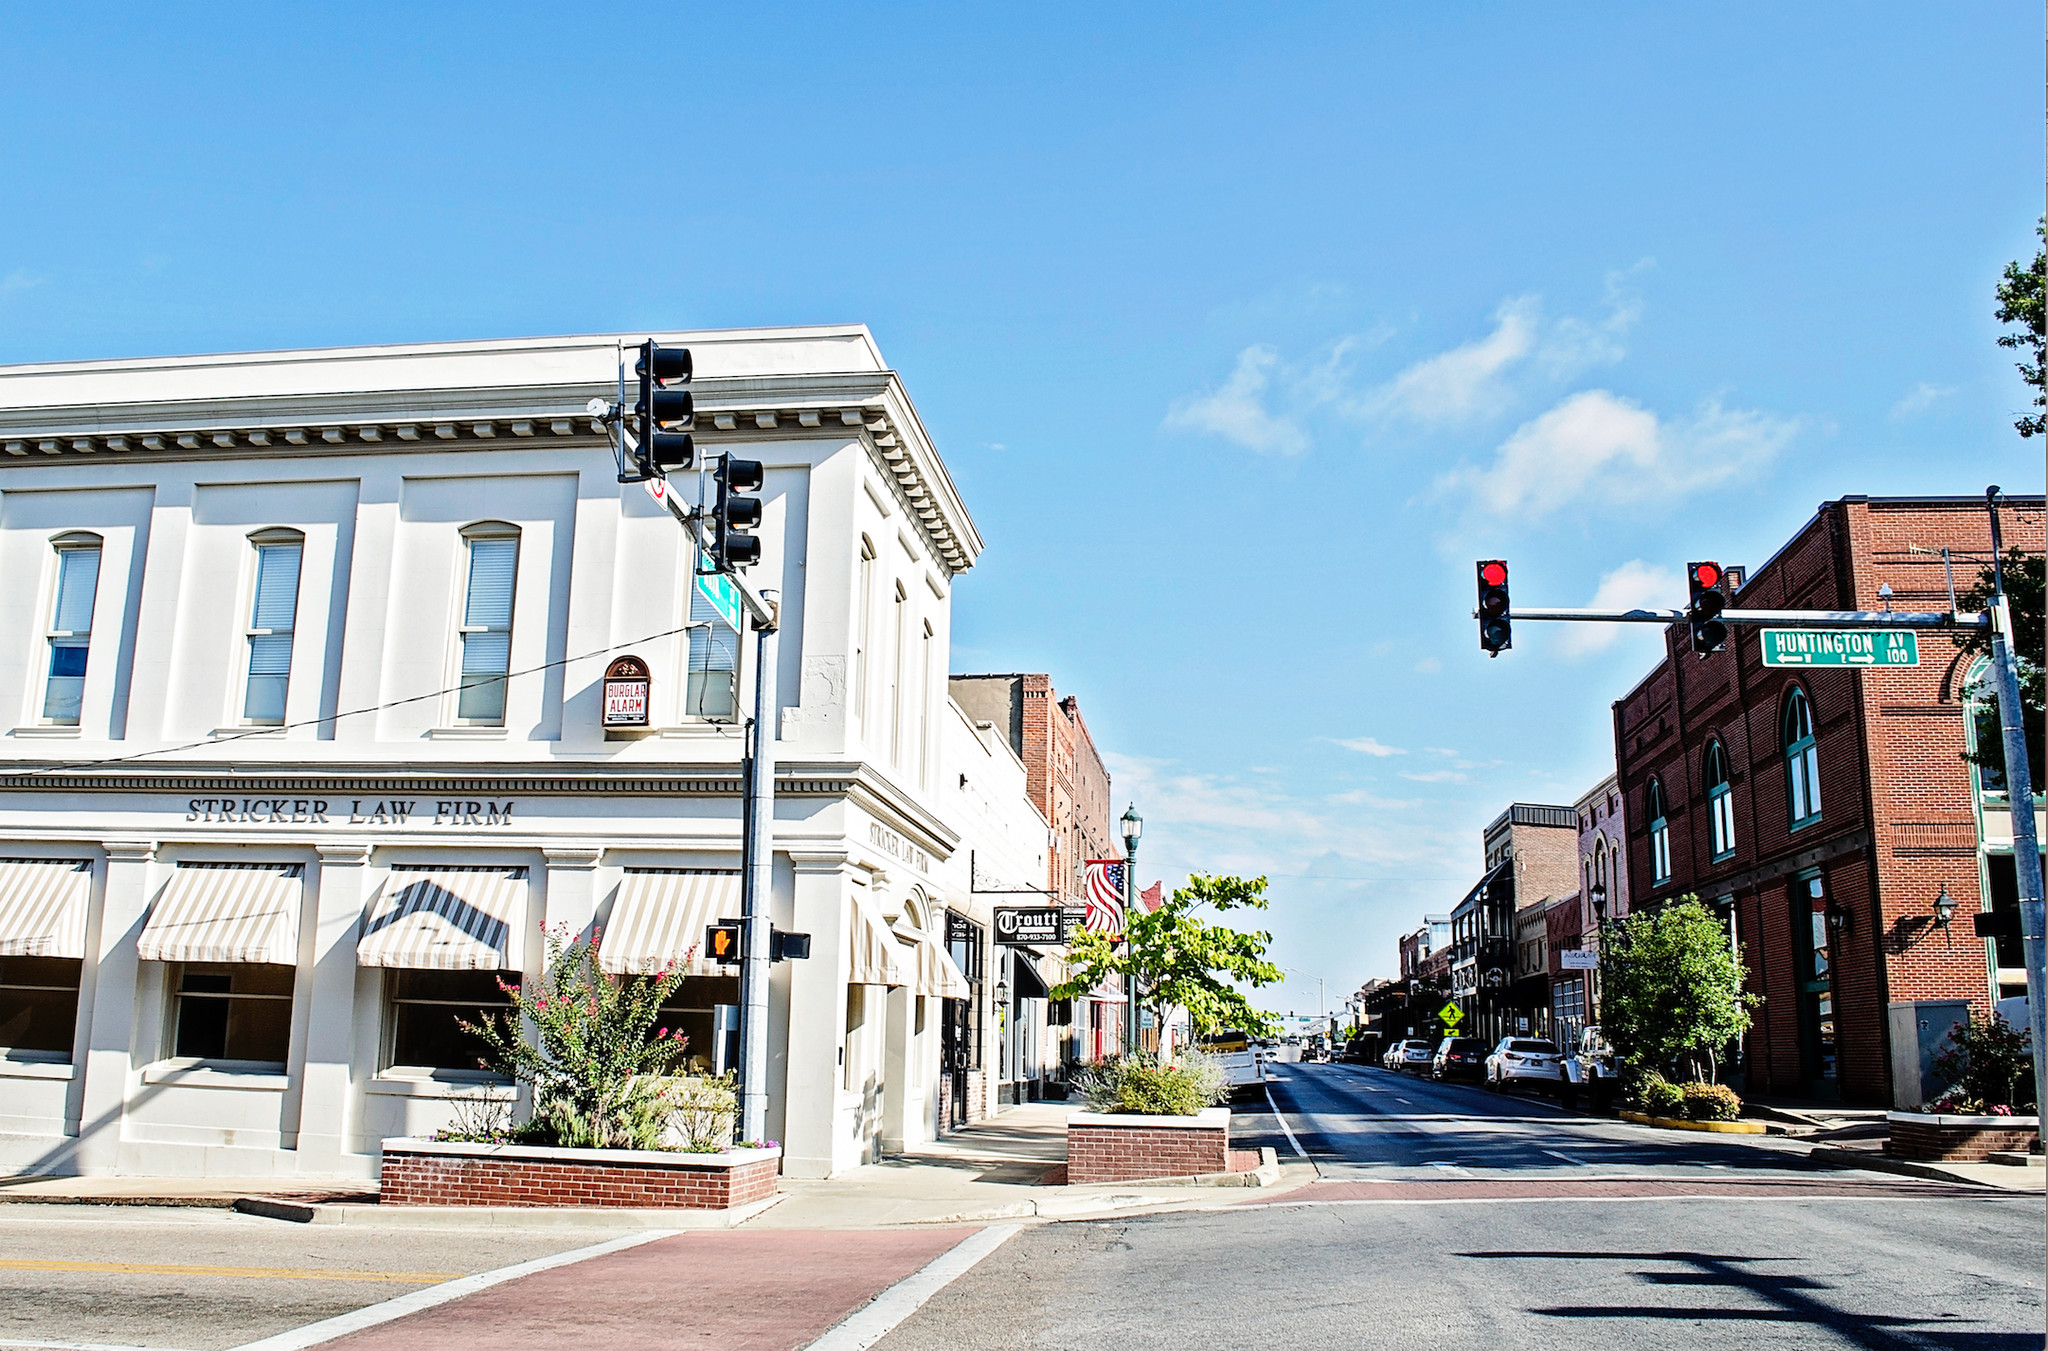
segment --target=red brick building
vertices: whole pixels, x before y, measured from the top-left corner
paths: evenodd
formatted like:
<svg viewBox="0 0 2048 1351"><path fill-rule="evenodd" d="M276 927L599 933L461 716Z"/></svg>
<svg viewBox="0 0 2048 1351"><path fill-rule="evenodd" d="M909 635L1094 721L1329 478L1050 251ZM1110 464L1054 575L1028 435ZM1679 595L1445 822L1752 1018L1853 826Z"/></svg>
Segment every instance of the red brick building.
<svg viewBox="0 0 2048 1351"><path fill-rule="evenodd" d="M1087 730L1075 697L1058 698L1048 675L1044 674L951 675L948 683L951 695L970 716L1007 730L1013 748L1026 768L1026 792L1054 830L1046 885L1059 897L1077 905L1082 895L1079 867L1083 860L1122 857L1123 843L1112 831L1109 776Z"/></svg>
<svg viewBox="0 0 2048 1351"><path fill-rule="evenodd" d="M1981 770L1962 759L1975 734L1968 693L1973 662L1946 632L1921 631L1915 668L1765 667L1758 626L1734 625L1724 651L1702 658L1691 653L1684 625L1666 630L1667 656L1613 711L1618 779L1624 804L1628 890L1640 910L1691 892L1721 909L1742 947L1749 989L1764 998L1742 1050L1741 1077L1748 1093L1893 1105L1887 1006L1921 1000L1968 999L1981 1017L1995 998L2024 989L2017 944L1973 937L1971 914L2012 907L2011 829L1997 769ZM1766 563L1749 574L1730 605L1745 609L1944 610L1949 606L1940 548L1951 549L1958 587L1968 587L1990 556L1989 522L1982 498L1846 498L1828 503ZM2009 498L2001 513L2006 543L2035 553L2043 549L2043 498ZM1944 889L1956 903L1957 922L1944 934L1935 923L1935 899Z"/></svg>

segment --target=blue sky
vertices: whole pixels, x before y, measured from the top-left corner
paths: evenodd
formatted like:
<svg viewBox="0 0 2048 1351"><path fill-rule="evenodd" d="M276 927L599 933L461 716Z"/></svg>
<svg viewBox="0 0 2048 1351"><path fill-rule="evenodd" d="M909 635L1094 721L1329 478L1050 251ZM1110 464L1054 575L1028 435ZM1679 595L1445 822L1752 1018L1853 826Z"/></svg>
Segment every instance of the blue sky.
<svg viewBox="0 0 2048 1351"><path fill-rule="evenodd" d="M1471 559L1508 556L1519 602L1681 601L1686 558L1759 563L1828 496L2042 488L2043 456L2010 431L2025 394L1995 338L1991 290L2003 262L2030 252L2044 193L2038 8L1812 5L781 6L579 5L5 7L9 79L0 99L0 361L667 327L865 321L908 383L989 544L957 592L955 670L1047 670L1080 701L1118 784L1147 816L1142 873L1268 872L1278 960L1342 990L1394 966L1394 933L1455 899L1477 872L1480 828L1511 800L1569 801L1612 765L1609 705L1650 666L1655 637L1518 629L1514 653L1486 662L1473 636ZM1301 979L1269 1002L1307 1009L1315 983Z"/></svg>

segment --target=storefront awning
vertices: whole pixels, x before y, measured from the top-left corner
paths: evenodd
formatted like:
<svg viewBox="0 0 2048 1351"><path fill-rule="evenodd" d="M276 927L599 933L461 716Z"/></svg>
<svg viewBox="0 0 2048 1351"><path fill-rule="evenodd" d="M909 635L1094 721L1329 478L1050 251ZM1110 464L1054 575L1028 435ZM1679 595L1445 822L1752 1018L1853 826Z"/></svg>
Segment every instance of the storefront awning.
<svg viewBox="0 0 2048 1351"><path fill-rule="evenodd" d="M527 894L527 870L522 867L466 867L458 868L393 868L357 947L359 966L439 970L521 970Z"/></svg>
<svg viewBox="0 0 2048 1351"><path fill-rule="evenodd" d="M972 987L952 957L935 937L922 931L904 927L895 930L902 956L913 973L908 983L917 994L933 998L970 999L974 996Z"/></svg>
<svg viewBox="0 0 2048 1351"><path fill-rule="evenodd" d="M905 973L905 963L898 958L901 948L887 922L870 899L861 891L853 891L848 929L850 952L849 984L901 986L911 983Z"/></svg>
<svg viewBox="0 0 2048 1351"><path fill-rule="evenodd" d="M50 859L0 859L0 956L25 956L79 958L84 957L85 919L93 866L86 860Z"/></svg>
<svg viewBox="0 0 2048 1351"><path fill-rule="evenodd" d="M237 962L298 965L299 916L302 903L303 866L295 864L223 863L180 863L151 910L138 941L137 956L144 960L192 962Z"/></svg>
<svg viewBox="0 0 2048 1351"><path fill-rule="evenodd" d="M653 974L667 968L693 976L735 975L737 967L719 965L704 951L706 928L722 919L740 917L742 882L740 873L670 869L627 870L608 924L601 935L599 959L602 970L614 974Z"/></svg>
<svg viewBox="0 0 2048 1351"><path fill-rule="evenodd" d="M1021 951L1013 951L1013 999L1044 999L1049 997L1048 986L1030 957Z"/></svg>

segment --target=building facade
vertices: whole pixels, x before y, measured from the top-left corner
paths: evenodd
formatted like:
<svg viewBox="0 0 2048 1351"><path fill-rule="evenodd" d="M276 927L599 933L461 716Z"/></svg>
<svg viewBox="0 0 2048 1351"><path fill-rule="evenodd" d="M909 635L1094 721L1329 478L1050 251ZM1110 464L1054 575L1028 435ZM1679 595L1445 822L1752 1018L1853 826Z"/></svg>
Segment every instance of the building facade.
<svg viewBox="0 0 2048 1351"><path fill-rule="evenodd" d="M1626 886L1637 910L1692 893L1722 911L1745 961L1748 989L1762 998L1740 1056L1747 1092L1917 1107L1922 1085L1894 1079L1889 1010L1925 1001L1968 1000L1982 1017L1995 999L2026 989L2016 941L1977 938L1964 926L1973 912L2013 913L2011 819L2000 769L1966 762L1985 724L1971 690L1977 663L1941 630L1918 633L1918 666L1764 666L1757 627L1733 625L1725 650L1702 658L1691 654L1684 625L1668 629L1666 659L1613 709L1619 786L1626 816ZM1982 498L1845 498L1828 503L1734 594L1738 608L1943 611L1950 607L1942 550L1966 587L1989 560L1989 525ZM2014 498L2002 509L2006 543L2038 554L2043 547L2042 498ZM1939 932L1936 903L1944 894L1956 904L1958 932Z"/></svg>
<svg viewBox="0 0 2048 1351"><path fill-rule="evenodd" d="M687 970L669 1014L690 1039L693 1071L731 1065L737 980L703 951L705 924L739 913L741 747L757 652L700 585L684 532L642 484L624 484L586 402L615 394L620 348L635 335L56 364L0 369L0 703L14 710L0 753L0 1146L10 1169L48 1172L372 1176L380 1138L432 1132L473 1099L510 1099L455 1021L505 1008L499 981L534 982L562 937L599 934L608 971ZM770 1001L770 1124L792 1176L828 1176L940 1128L942 1027L986 1017L986 948L951 864L962 843L942 776L952 587L981 543L905 390L862 327L666 334L695 353L700 452L735 451L766 464L763 556L749 580L780 599L772 917L776 928L811 934L811 958L774 965ZM607 727L606 669L629 656L646 675L646 726ZM670 489L691 498L704 480L678 473Z"/></svg>

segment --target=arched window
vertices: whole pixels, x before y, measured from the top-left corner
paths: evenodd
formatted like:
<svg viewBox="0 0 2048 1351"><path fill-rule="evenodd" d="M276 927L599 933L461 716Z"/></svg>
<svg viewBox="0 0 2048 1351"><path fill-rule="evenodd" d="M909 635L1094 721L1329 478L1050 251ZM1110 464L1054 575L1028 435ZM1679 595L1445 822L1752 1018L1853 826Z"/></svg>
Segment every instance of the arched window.
<svg viewBox="0 0 2048 1351"><path fill-rule="evenodd" d="M1704 761L1704 778L1710 815L1712 856L1716 861L1733 855L1735 847L1734 813L1727 754L1722 743L1716 739L1708 744Z"/></svg>
<svg viewBox="0 0 2048 1351"><path fill-rule="evenodd" d="M1669 841L1669 828L1667 818L1668 804L1664 788L1658 779L1652 778L1646 791L1645 814L1648 821L1653 887L1669 880L1671 873Z"/></svg>
<svg viewBox="0 0 2048 1351"><path fill-rule="evenodd" d="M1815 730L1810 703L1803 690L1794 686L1787 700L1783 720L1783 740L1787 779L1790 824L1795 829L1819 819L1822 811Z"/></svg>

